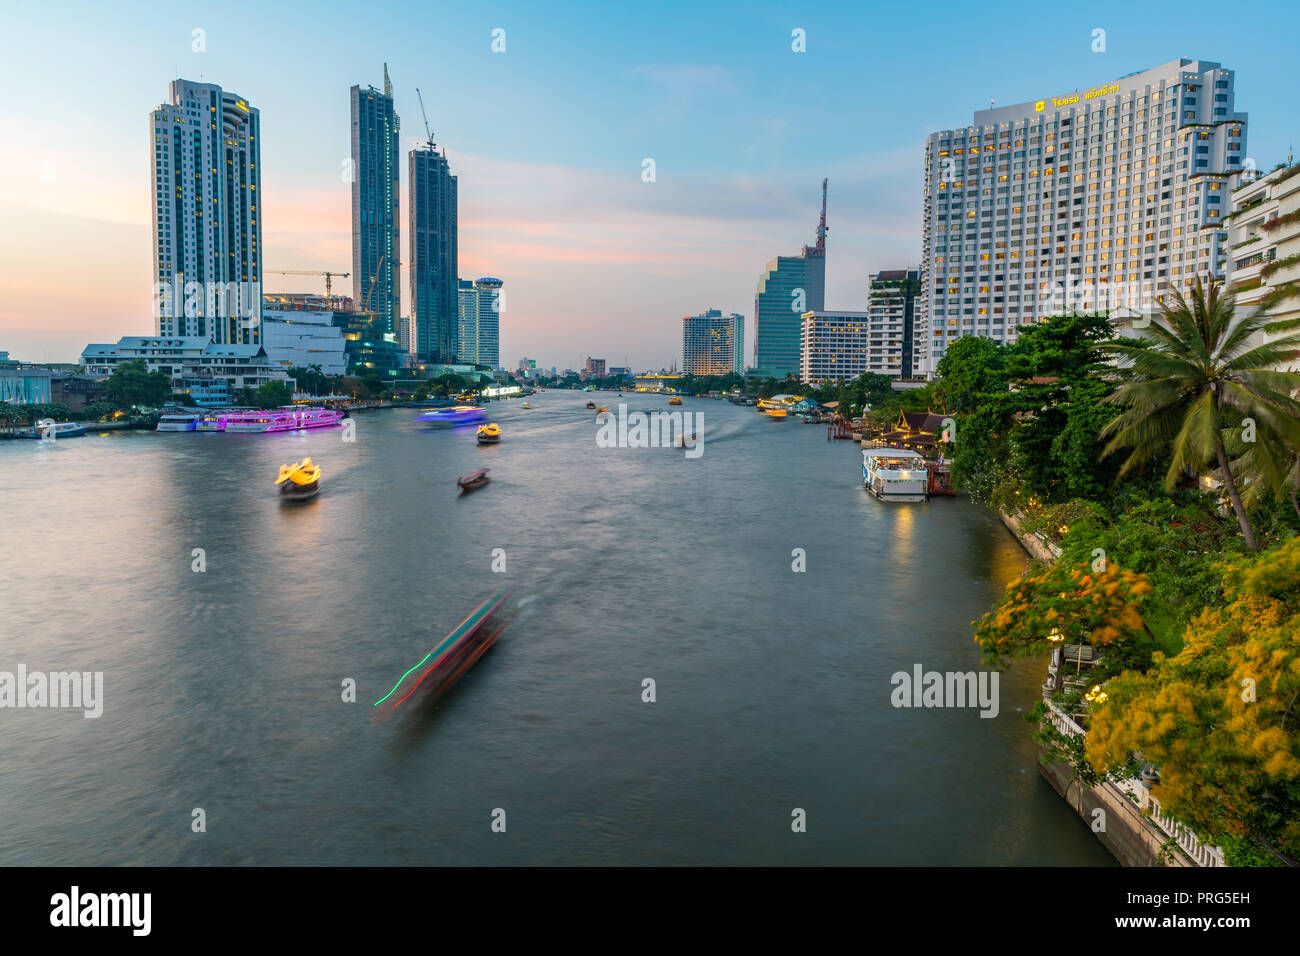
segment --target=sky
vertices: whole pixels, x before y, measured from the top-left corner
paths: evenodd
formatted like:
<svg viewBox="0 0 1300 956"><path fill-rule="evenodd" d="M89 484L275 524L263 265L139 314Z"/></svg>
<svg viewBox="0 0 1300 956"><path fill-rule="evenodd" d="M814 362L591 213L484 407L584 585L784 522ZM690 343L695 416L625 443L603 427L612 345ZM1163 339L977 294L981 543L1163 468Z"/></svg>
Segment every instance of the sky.
<svg viewBox="0 0 1300 956"><path fill-rule="evenodd" d="M509 368L526 355L545 367L578 368L588 355L643 370L681 362L681 317L714 308L746 315L746 360L752 360L754 291L766 261L815 241L822 178L829 178L826 309L864 309L868 273L919 263L924 142L929 132L970 124L973 111L1090 87L1185 56L1215 61L1236 71L1236 108L1249 114L1247 155L1265 170L1284 160L1300 132L1294 49L1300 5L1290 2L1142 4L896 3L478 3L32 3L0 0L0 80L7 91L0 114L0 350L26 361L76 361L86 344L153 332L150 116L176 77L217 83L261 110L265 291L323 292L323 279L269 274L274 269L350 271L349 88L381 85L387 61L401 123L403 312L409 305L405 152L426 137L415 88L421 91L434 137L459 179L459 272L464 278L492 275L505 280L500 359ZM504 30L504 52L492 51L494 30ZM654 182L643 181L644 160L654 160Z"/></svg>

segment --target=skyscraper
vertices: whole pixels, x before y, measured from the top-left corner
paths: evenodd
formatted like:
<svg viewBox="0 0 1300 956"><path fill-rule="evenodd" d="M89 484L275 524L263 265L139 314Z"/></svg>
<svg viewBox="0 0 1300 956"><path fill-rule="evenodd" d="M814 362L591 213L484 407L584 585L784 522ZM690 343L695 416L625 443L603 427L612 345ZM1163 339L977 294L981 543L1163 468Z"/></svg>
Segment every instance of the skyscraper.
<svg viewBox="0 0 1300 956"><path fill-rule="evenodd" d="M781 256L769 261L758 283L755 300L754 363L753 374L780 378L789 373L798 373L800 366L800 339L803 313L824 310L827 181L823 180L822 208L815 247L805 246L798 257Z"/></svg>
<svg viewBox="0 0 1300 956"><path fill-rule="evenodd" d="M1227 239L1228 178L1245 156L1247 114L1234 112L1233 73L1212 62L1182 59L1095 87L975 113L971 127L932 133L926 145L921 308L919 312L917 360L921 372L930 375L953 339L974 334L1014 342L1017 328L1065 311L1112 309L1112 318L1150 313L1170 284L1188 285L1197 277L1221 277L1219 257Z"/></svg>
<svg viewBox="0 0 1300 956"><path fill-rule="evenodd" d="M735 313L724 316L719 309L711 309L700 315L683 317L683 372L699 376L743 374L743 316Z"/></svg>
<svg viewBox="0 0 1300 956"><path fill-rule="evenodd" d="M203 337L221 344L254 344L260 341L262 227L260 210L259 113L245 99L214 84L177 79L170 84L170 100L152 111L154 273L156 277L157 332L160 336Z"/></svg>
<svg viewBox="0 0 1300 956"><path fill-rule="evenodd" d="M471 364L484 364L496 369L499 363L499 318L502 307L502 279L484 277L477 280L459 280L459 355L461 362Z"/></svg>
<svg viewBox="0 0 1300 956"><path fill-rule="evenodd" d="M353 300L377 317L377 332L395 334L400 331L400 198L399 143L400 121L394 109L391 83L384 65L384 90L351 86L351 175L353 270Z"/></svg>
<svg viewBox="0 0 1300 956"><path fill-rule="evenodd" d="M459 360L459 339L457 206L457 177L451 175L445 152L439 154L431 141L409 152L409 207L411 310L405 347L418 361L449 364Z"/></svg>

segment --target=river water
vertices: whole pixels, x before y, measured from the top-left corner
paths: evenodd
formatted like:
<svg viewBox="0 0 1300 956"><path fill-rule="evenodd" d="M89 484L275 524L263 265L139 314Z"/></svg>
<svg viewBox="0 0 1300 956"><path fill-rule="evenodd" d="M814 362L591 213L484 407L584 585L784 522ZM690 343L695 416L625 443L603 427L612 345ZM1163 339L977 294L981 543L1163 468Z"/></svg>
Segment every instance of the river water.
<svg viewBox="0 0 1300 956"><path fill-rule="evenodd" d="M477 447L472 429L426 430L404 409L359 413L353 443L339 431L271 436L114 432L49 442L0 441L0 670L104 672L103 716L89 720L75 710L0 709L0 864L1112 864L1112 858L1037 773L1032 728L1022 719L1042 679L1041 661L1001 674L999 716L986 720L973 708L893 708L891 674L914 669L966 672L979 666L970 626L1026 563L1022 550L989 513L963 499L883 505L862 490L859 448L796 421L777 422L723 402L687 398L684 410L703 414L704 451L597 447L595 418L578 392L552 392L490 406L505 435L498 447ZM521 611L494 650L436 707L375 727L370 705L493 590L508 586ZM324 467L321 496L309 503L281 504L272 483L279 465L309 454ZM665 398L597 393L598 403L666 411ZM491 485L458 497L455 477L488 466ZM792 571L795 548L804 549L806 572ZM357 702L343 700L347 679L357 682ZM655 701L642 701L645 678L654 680ZM806 818L806 833L791 830L796 809Z"/></svg>

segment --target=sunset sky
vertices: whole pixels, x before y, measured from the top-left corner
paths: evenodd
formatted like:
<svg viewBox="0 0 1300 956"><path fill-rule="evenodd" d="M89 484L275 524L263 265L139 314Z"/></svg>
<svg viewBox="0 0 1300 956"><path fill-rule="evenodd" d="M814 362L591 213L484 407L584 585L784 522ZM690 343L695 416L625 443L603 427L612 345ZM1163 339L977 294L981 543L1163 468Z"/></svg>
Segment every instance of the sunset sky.
<svg viewBox="0 0 1300 956"><path fill-rule="evenodd" d="M0 349L28 361L76 361L85 344L151 332L150 115L176 77L213 82L245 97L261 111L265 268L351 270L349 190L341 171L349 152L349 86L381 83L387 61L402 125L402 255L408 257L405 152L425 135L415 88L420 87L435 136L459 178L461 277L496 276L506 281L500 358L508 368L525 355L545 366L577 367L588 354L641 369L680 361L681 317L713 307L746 315L746 361L752 360L753 295L764 262L813 242L823 177L830 177L826 307L863 309L868 272L919 262L923 143L929 131L969 124L974 111L1092 86L1184 56L1217 61L1236 72L1236 108L1249 113L1247 154L1263 169L1282 161L1300 132L1294 65L1299 14L1295 2L1127 4L1006 4L892 4L654 3L607 10L604 4L385 3L33 4L4 0L0 66L8 93L0 108ZM267 275L266 291L323 291L322 279ZM792 52L791 31L806 31L807 53ZM644 158L656 160L656 182L641 181ZM506 51L491 52L493 29L505 30ZM1106 52L1091 50L1096 28L1105 29ZM403 261L403 312L410 299ZM207 49L193 51L198 28Z"/></svg>

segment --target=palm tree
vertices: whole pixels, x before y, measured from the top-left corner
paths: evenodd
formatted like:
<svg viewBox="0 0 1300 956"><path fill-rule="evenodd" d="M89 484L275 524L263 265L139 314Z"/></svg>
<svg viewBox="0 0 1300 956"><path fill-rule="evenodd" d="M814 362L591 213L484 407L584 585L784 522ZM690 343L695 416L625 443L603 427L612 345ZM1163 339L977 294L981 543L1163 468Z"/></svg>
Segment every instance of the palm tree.
<svg viewBox="0 0 1300 956"><path fill-rule="evenodd" d="M1242 317L1234 317L1235 295L1212 282L1207 289L1198 278L1189 295L1175 288L1147 336L1103 347L1122 361L1117 373L1123 382L1106 400L1126 409L1102 429L1101 437L1111 439L1102 452L1103 458L1123 448L1132 449L1119 475L1158 456L1172 441L1172 453L1165 479L1166 490L1173 490L1186 468L1198 468L1217 460L1227 495L1236 514L1247 548L1258 549L1228 451L1242 451L1236 462L1239 474L1269 479L1259 461L1287 460L1300 445L1300 404L1293 396L1300 388L1300 374L1273 369L1300 352L1300 331L1281 335L1264 344L1251 346L1258 334L1279 328L1266 315L1283 295L1275 292ZM1257 447L1247 450L1244 443L1253 438Z"/></svg>

